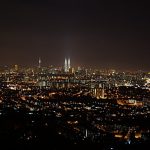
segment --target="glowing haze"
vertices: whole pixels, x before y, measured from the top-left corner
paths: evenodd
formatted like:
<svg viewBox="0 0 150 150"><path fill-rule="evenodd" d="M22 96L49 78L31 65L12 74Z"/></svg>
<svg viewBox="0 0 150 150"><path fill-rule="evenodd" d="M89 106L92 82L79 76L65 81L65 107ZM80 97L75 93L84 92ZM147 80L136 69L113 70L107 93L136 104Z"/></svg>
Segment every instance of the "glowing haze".
<svg viewBox="0 0 150 150"><path fill-rule="evenodd" d="M39 56L42 60L42 65L63 65L65 57L70 57L72 65L79 65L103 68L107 67L119 69L137 69L148 70L150 67L149 63L150 47L149 40L150 42L150 12L149 5L143 2L137 3L139 2L133 3L121 2L115 3L114 1L105 3L103 2L91 0L71 0L41 1L34 1L26 2L14 0L15 1L9 1L1 2L0 9L0 65L9 64L32 65L37 65Z"/></svg>

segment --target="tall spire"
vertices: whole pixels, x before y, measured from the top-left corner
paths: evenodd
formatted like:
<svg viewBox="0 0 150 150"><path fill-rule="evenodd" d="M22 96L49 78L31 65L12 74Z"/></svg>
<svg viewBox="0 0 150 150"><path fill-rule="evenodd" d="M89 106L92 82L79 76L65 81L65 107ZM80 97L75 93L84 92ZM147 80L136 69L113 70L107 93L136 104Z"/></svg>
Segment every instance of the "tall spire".
<svg viewBox="0 0 150 150"><path fill-rule="evenodd" d="M65 72L69 72L69 70L71 67L70 62L70 58L66 59L68 58L65 58L64 69Z"/></svg>
<svg viewBox="0 0 150 150"><path fill-rule="evenodd" d="M39 56L39 63L38 61L39 65L38 67L41 68L41 58Z"/></svg>
<svg viewBox="0 0 150 150"><path fill-rule="evenodd" d="M70 57L68 60L68 72L71 67L70 64Z"/></svg>
<svg viewBox="0 0 150 150"><path fill-rule="evenodd" d="M68 66L67 63L67 59L65 57L64 69L66 73L67 71Z"/></svg>

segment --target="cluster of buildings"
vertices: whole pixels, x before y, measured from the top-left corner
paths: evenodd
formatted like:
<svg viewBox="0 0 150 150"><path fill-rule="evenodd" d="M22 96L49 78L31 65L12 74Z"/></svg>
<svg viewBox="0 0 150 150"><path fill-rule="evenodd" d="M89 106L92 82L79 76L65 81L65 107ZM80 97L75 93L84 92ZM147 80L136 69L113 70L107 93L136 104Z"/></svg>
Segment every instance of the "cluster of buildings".
<svg viewBox="0 0 150 150"><path fill-rule="evenodd" d="M150 140L150 130L148 126L148 123L150 111L150 74L146 72L117 72L114 70L102 70L78 67L76 68L72 68L70 62L70 58L65 60L63 67L55 67L51 66L47 67L41 67L41 59L39 59L38 67L25 68L21 68L16 65L12 68L4 68L0 70L0 118L5 116L7 110L11 108L16 112L25 111L24 113L32 120L26 125L31 125L31 129L36 125L36 129L39 122L36 123L36 117L41 116L46 119L39 124L40 128L42 124L44 129L51 126L51 122L47 122L50 116L54 115L55 119L56 129L57 134L75 143L82 143L86 142L112 144L107 141L112 141L127 144L132 144L148 141ZM26 141L34 139L39 136L37 133L33 133L29 136L23 136L29 134L18 131L21 139ZM141 123L141 118L145 122L144 127Z"/></svg>
<svg viewBox="0 0 150 150"><path fill-rule="evenodd" d="M112 69L105 70L95 69L80 67L75 68L71 67L71 63L70 58L65 58L64 65L61 67L56 67L50 66L46 67L42 67L41 63L43 63L39 57L38 65L37 67L21 68L16 65L12 68L4 68L0 70L0 80L1 88L9 88L13 90L21 90L19 91L33 90L37 88L44 89L54 89L58 91L62 91L68 89L72 91L76 91L78 96L79 94L89 95L98 99L119 99L123 100L127 99L141 100L145 100L149 98L150 84L150 74L146 72L118 72ZM76 94L74 93L68 93L69 94Z"/></svg>

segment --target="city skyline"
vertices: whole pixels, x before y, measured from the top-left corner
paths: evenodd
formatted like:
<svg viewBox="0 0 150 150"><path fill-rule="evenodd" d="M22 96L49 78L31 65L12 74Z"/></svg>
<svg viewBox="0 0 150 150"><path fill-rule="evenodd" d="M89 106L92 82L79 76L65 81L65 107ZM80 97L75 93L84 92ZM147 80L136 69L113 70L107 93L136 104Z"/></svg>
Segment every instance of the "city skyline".
<svg viewBox="0 0 150 150"><path fill-rule="evenodd" d="M144 70L149 71L149 38L150 32L149 28L150 22L148 18L150 17L150 12L147 3L141 2L132 3L134 2L113 2L109 3L86 0L88 1L68 0L63 1L58 0L54 2L24 1L20 2L16 1L12 2L8 0L7 2L3 2L0 7L0 15L1 19L0 30L0 49L1 53L0 58L0 65L10 65L15 64L31 66L37 65L37 58L41 57L43 66L54 64L58 66L62 65L66 56L71 58L73 66L80 66L102 68L111 68L123 70Z"/></svg>
<svg viewBox="0 0 150 150"><path fill-rule="evenodd" d="M121 72L149 72L149 69L144 69L146 70L139 68L130 68L132 69L126 68L119 68L112 66L114 67L108 66L96 66L80 64L75 62L74 60L74 63L70 57L64 57L63 60L61 59L60 58L56 64L52 64L51 62L45 62L44 58L39 57L31 63L29 64L30 63L22 64L20 63L16 64L18 63L11 64L5 63L7 64L0 64L0 67L4 69L5 68L16 68L16 66L20 68L20 69L25 67L30 68L30 67L33 68L46 68L44 67L60 68L66 72L66 73L69 72L70 69L76 69L74 68L79 69L77 68L84 69L94 69L104 71L104 70L106 71L113 70Z"/></svg>

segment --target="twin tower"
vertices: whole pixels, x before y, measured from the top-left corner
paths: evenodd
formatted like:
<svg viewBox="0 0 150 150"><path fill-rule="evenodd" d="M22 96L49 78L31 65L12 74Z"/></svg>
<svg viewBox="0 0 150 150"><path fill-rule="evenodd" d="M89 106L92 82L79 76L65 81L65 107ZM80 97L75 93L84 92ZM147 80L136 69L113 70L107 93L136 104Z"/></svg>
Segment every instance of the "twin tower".
<svg viewBox="0 0 150 150"><path fill-rule="evenodd" d="M66 59L65 57L64 70L65 72L69 72L69 71L71 67L70 62L70 58ZM38 64L38 68L41 68L41 58L39 58Z"/></svg>
<svg viewBox="0 0 150 150"><path fill-rule="evenodd" d="M69 72L69 70L71 67L70 62L70 58L66 59L65 57L64 70L65 72Z"/></svg>

